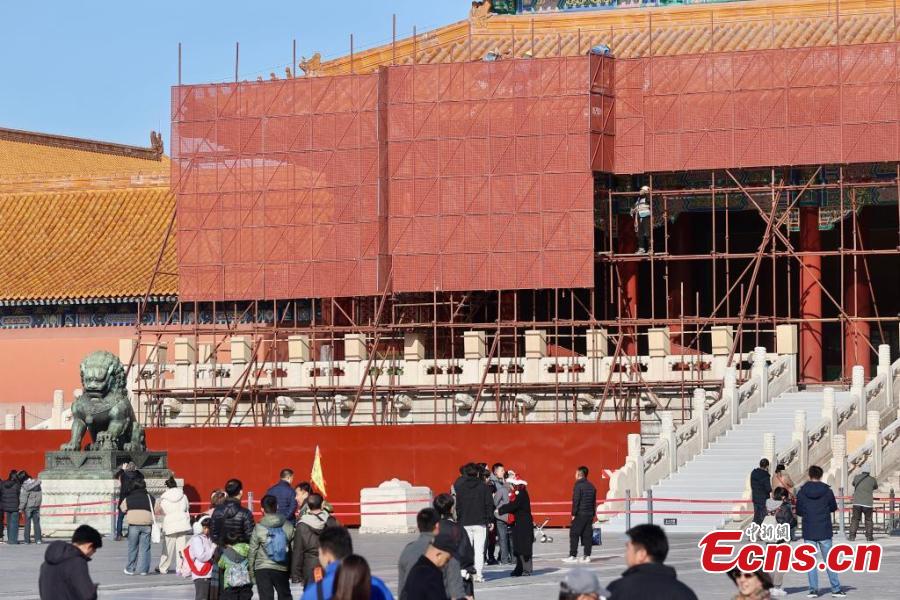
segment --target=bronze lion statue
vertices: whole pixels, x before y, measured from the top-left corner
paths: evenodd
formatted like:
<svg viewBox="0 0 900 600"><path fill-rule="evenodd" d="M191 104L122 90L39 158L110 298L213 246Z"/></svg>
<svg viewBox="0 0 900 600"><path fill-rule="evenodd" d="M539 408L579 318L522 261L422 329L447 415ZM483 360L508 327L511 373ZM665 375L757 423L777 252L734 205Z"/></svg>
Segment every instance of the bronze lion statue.
<svg viewBox="0 0 900 600"><path fill-rule="evenodd" d="M114 354L106 351L96 351L85 357L80 366L80 370L83 392L72 404L73 421L70 441L61 446L61 451L79 451L86 431L90 433L92 441L87 450L118 450L134 452L142 452L146 450L144 431L137 421L127 393L124 365Z"/></svg>

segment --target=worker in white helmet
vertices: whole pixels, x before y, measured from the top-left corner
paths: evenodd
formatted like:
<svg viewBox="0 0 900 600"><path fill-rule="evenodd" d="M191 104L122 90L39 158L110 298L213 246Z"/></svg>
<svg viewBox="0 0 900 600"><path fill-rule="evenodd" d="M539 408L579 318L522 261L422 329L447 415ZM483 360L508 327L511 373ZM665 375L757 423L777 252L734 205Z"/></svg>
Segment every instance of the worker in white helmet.
<svg viewBox="0 0 900 600"><path fill-rule="evenodd" d="M638 254L646 254L649 248L650 232L651 231L650 222L651 213L649 196L650 190L648 186L643 186L631 210L631 214L634 219L634 225L638 240Z"/></svg>

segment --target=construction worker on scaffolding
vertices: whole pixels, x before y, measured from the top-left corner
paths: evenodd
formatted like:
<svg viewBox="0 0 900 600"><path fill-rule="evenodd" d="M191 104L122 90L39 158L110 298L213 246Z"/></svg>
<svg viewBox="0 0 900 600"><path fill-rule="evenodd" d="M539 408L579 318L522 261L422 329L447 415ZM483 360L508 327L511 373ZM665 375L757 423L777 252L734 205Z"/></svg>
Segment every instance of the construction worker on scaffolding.
<svg viewBox="0 0 900 600"><path fill-rule="evenodd" d="M644 254L648 252L650 235L650 220L651 214L649 194L650 190L648 186L643 186L631 210L631 214L634 219L634 226L638 241L638 247L637 254Z"/></svg>

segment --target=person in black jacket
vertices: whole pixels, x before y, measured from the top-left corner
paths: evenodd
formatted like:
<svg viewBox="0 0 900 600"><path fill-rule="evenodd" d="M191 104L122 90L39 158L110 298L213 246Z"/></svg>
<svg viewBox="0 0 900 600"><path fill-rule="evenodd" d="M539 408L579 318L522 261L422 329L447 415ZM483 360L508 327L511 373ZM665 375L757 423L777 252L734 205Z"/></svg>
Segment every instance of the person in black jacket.
<svg viewBox="0 0 900 600"><path fill-rule="evenodd" d="M452 528L442 527L440 523L434 539L409 572L404 588L400 592L402 597L412 600L450 600L445 590L442 571L446 569L451 557L459 546L462 532L459 528Z"/></svg>
<svg viewBox="0 0 900 600"><path fill-rule="evenodd" d="M45 555L45 562L40 566L39 583L39 593L41 600L97 600L97 587L91 579L87 563L96 551L102 547L102 537L97 530L87 525L81 525L74 532L70 543L55 541L48 545Z"/></svg>
<svg viewBox="0 0 900 600"><path fill-rule="evenodd" d="M458 522L465 530L471 540L475 554L475 566L476 572L473 578L474 582L483 582L484 552L487 534L488 530L493 528L494 514L493 494L482 478L478 465L471 463L464 467L464 476L456 481L453 488L456 496L456 507Z"/></svg>
<svg viewBox="0 0 900 600"><path fill-rule="evenodd" d="M136 479L140 476L140 472L136 468L135 463L131 462L122 465L113 476L119 481L119 494L118 503L120 504L132 491ZM118 510L116 524L116 541L120 541L123 536L123 526L125 515L124 511Z"/></svg>
<svg viewBox="0 0 900 600"><path fill-rule="evenodd" d="M770 498L772 490L770 474L768 470L770 464L767 458L762 458L759 463L759 467L754 469L751 473L750 478L750 484L754 511L753 522L760 525L766 517L766 501Z"/></svg>
<svg viewBox="0 0 900 600"><path fill-rule="evenodd" d="M475 573L475 553L469 537L465 531L453 518L454 498L449 494L444 493L434 497L433 506L439 516L438 528L460 540L459 545L446 566L444 579L446 594L453 600L474 596L474 584L471 576ZM462 577L465 572L467 577Z"/></svg>
<svg viewBox="0 0 900 600"><path fill-rule="evenodd" d="M230 532L235 543L249 543L251 535L255 525L254 517L251 511L241 505L241 499L243 494L242 481L235 479L231 479L226 484L224 490L227 496L224 502L215 508L211 516L211 523L210 538L216 545L224 547L226 534Z"/></svg>
<svg viewBox="0 0 900 600"><path fill-rule="evenodd" d="M668 600L697 600L697 597L689 587L677 580L675 569L664 564L669 548L666 533L657 525L643 524L633 527L625 533L630 538L626 544L625 557L628 568L623 573L621 578L612 582L607 586L610 593L609 600L656 600L664 598Z"/></svg>
<svg viewBox="0 0 900 600"><path fill-rule="evenodd" d="M562 560L567 563L582 562L586 563L590 561L592 549L592 526L596 509L596 487L587 480L589 469L585 466L579 466L575 473L575 482L573 493L571 514L572 520L570 527L570 548L569 557ZM584 550L584 557L580 560L576 557L580 540Z"/></svg>
<svg viewBox="0 0 900 600"><path fill-rule="evenodd" d="M18 478L18 473L15 469L9 472L9 478L0 484L0 509L5 517L6 523L7 543L12 544L18 544L19 504L21 485Z"/></svg>
<svg viewBox="0 0 900 600"><path fill-rule="evenodd" d="M833 539L832 513L838 510L835 496L830 486L822 482L823 471L821 467L814 465L809 467L808 474L809 479L800 489L797 494L797 514L802 517L802 532L804 542L814 545L823 563L831 550ZM833 597L845 597L837 574L830 569L826 569ZM814 568L807 573L810 595L814 594L818 595L818 569Z"/></svg>
<svg viewBox="0 0 900 600"><path fill-rule="evenodd" d="M532 562L534 535L534 524L526 482L517 478L511 479L507 482L513 486L515 498L509 502L499 507L497 511L499 515L510 514L515 518L512 527L513 552L516 558L516 565L510 576L531 576L533 568Z"/></svg>

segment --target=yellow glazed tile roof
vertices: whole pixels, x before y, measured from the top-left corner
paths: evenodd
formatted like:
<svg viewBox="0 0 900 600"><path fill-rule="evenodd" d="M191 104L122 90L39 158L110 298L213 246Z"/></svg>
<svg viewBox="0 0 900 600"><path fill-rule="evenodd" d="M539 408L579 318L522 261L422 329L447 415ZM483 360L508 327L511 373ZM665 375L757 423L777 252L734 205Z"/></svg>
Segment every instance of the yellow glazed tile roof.
<svg viewBox="0 0 900 600"><path fill-rule="evenodd" d="M4 302L51 302L142 297L147 291L163 240L174 210L174 197L167 187L156 186L132 189L116 189L7 193L0 193L0 299ZM151 292L154 296L175 295L177 291L175 240L170 239L163 257L159 275Z"/></svg>
<svg viewBox="0 0 900 600"><path fill-rule="evenodd" d="M161 173L168 174L169 168L168 158L164 157L160 160L147 159L62 147L0 139L0 178L72 175L90 176L113 174L152 174Z"/></svg>
<svg viewBox="0 0 900 600"><path fill-rule="evenodd" d="M751 1L644 8L555 12L515 15L488 15L475 8L468 20L451 24L388 44L325 60L318 54L300 64L307 75L333 75L351 72L367 73L389 64L440 63L479 60L489 51L497 51L504 57L541 57L585 54L593 45L608 44L617 58L625 58L718 52L886 42L895 40L896 0L842 0L838 3L821 0L755 0Z"/></svg>
<svg viewBox="0 0 900 600"><path fill-rule="evenodd" d="M142 147L42 133L0 128L0 303L42 303L121 300L145 296L174 210L174 197L169 188L169 159L163 155L161 137L151 134L151 147ZM173 237L168 244L150 295L167 296L177 293L175 242Z"/></svg>

